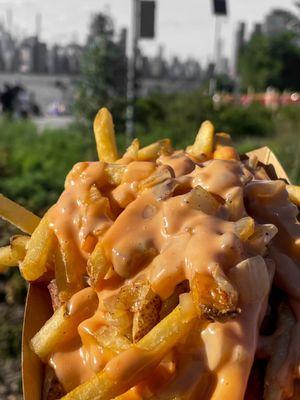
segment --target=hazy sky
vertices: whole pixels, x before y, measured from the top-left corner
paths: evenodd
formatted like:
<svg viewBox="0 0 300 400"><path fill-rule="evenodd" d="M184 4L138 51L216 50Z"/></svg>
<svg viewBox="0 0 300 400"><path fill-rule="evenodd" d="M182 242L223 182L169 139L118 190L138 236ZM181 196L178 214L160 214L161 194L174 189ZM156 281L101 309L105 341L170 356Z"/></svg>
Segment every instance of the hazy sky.
<svg viewBox="0 0 300 400"><path fill-rule="evenodd" d="M91 14L100 10L108 10L115 19L118 27L129 25L131 13L131 0L0 0L0 17L3 21L7 20L7 10L12 10L12 25L16 35L31 34L35 32L35 16L37 12L41 12L43 17L42 24L42 39L51 42L65 43L74 38L83 43L85 38ZM155 41L142 41L142 48L150 54L154 53L158 44L163 44L167 55L179 54L183 57L194 56L205 63L211 57L213 38L213 20L211 12L211 0L157 0L157 37ZM231 55L232 49L233 37L238 21L243 20L249 23L249 28L255 22L262 21L267 12L274 7L283 7L296 11L293 0L229 0L229 17L222 23L222 32L224 37L226 54Z"/></svg>

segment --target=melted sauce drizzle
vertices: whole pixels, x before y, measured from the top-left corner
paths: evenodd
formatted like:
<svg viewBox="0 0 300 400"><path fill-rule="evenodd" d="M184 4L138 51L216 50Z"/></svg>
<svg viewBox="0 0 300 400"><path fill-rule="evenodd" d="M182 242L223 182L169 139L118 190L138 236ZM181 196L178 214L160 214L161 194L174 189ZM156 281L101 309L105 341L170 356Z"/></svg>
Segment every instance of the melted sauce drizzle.
<svg viewBox="0 0 300 400"><path fill-rule="evenodd" d="M209 275L216 265L220 265L225 275L235 265L249 256L242 242L234 233L234 222L226 221L226 204L221 206L216 215L212 216L190 206L186 192L199 185L225 202L228 195L243 190L247 212L261 223L273 223L280 229L276 244L281 249L291 251L293 255L300 257L300 225L296 222L297 210L288 200L284 183L280 181L267 181L265 175L252 173L243 163L236 161L213 160L198 165L184 153L179 151L169 156L161 156L156 164L168 165L174 171L175 179L184 188L183 193L160 201L153 190L138 192L138 182L148 177L157 168L154 162L132 162L127 165L121 184L110 191L108 197L122 210L114 222L104 199L100 197L94 201L90 200L91 187L96 187L100 192L106 188L105 163L99 162L77 164L67 178L65 191L50 214L51 225L62 247L72 244L77 262L76 269L84 273L87 259L94 246L85 245L87 238L101 236L106 255L118 276L107 280L98 294L99 305L95 315L80 324L76 340L54 353L49 362L67 391L71 390L104 368L113 380L126 381L128 375L152 362L150 355L132 346L125 366L116 357L112 359L97 343L96 336L100 329L107 324L104 313L103 300L117 292L120 287L142 275L150 281L152 290L165 300L174 292L176 285L186 279L191 280L196 273ZM217 375L217 384L213 396L208 398L230 400L243 398L256 347L260 312L262 307L260 303L247 305L247 312L243 311L236 320L223 323L210 323L202 333L197 345L202 341L207 355L193 359L189 358L180 371L176 372L184 388L187 376L193 375L193 393L190 398L206 398L199 388L204 369ZM211 350L219 347L223 351L221 360ZM80 303L83 291L76 294L76 301ZM143 257L150 248L152 257ZM71 308L75 306L73 297L70 302ZM164 370L161 363L154 375L159 369ZM198 365L198 374L194 369ZM189 352L187 343L185 351ZM240 392L236 391L238 385Z"/></svg>

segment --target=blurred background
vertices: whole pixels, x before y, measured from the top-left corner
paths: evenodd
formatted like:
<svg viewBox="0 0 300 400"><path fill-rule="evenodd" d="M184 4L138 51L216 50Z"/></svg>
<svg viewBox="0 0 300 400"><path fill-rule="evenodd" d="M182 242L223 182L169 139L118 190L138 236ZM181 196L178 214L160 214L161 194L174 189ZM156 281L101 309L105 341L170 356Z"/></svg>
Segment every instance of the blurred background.
<svg viewBox="0 0 300 400"><path fill-rule="evenodd" d="M177 148L191 143L201 122L206 119L213 120L217 130L231 133L241 153L266 144L276 153L294 183L300 183L300 2L275 0L154 0L68 0L0 0L0 192L20 203L40 215L55 202L63 188L64 177L73 164L80 160L91 160L96 158L95 146L91 128L94 115L100 107L107 106L113 111L120 150L124 150L134 135L141 139L143 145L160 138L170 137ZM0 399L21 399L20 360L21 326L26 287L17 270L0 275ZM6 244L10 235L17 231L0 221L0 245Z"/></svg>

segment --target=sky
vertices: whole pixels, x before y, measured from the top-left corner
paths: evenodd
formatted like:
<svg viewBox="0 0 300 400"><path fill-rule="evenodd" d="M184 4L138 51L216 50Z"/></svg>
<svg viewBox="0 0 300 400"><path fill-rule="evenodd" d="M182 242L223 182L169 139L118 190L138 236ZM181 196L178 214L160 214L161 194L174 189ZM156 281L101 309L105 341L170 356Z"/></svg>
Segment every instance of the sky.
<svg viewBox="0 0 300 400"><path fill-rule="evenodd" d="M12 29L18 36L35 34L35 18L37 12L42 13L42 39L50 43L59 43L64 44L73 39L84 43L92 13L100 11L108 11L115 20L117 27L130 27L131 8L132 0L0 0L0 20L7 21L8 10L12 11ZM142 40L140 44L145 53L151 55L155 54L159 45L163 45L167 58L177 54L183 58L193 57L205 64L212 58L213 50L214 24L211 7L212 0L157 0L156 40ZM254 23L262 21L267 13L273 8L278 7L296 11L293 0L228 0L229 16L221 21L221 28L223 40L223 53L230 57L233 53L233 37L239 21L247 22L249 31Z"/></svg>

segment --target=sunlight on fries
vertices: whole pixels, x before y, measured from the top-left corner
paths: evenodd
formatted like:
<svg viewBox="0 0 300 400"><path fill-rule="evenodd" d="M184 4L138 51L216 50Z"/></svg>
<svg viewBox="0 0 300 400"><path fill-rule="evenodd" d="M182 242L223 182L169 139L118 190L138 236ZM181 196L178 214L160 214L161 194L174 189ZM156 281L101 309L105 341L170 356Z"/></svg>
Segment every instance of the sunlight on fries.
<svg viewBox="0 0 300 400"><path fill-rule="evenodd" d="M104 278L108 271L110 267L110 264L106 258L102 243L98 242L95 248L89 258L87 265L87 272L90 278L91 287L92 286L97 288Z"/></svg>
<svg viewBox="0 0 300 400"><path fill-rule="evenodd" d="M49 254L53 249L53 245L55 242L55 237L53 231L49 228L49 224L46 215L41 221L33 233L29 241L26 255L23 261L20 265L20 269L21 273L25 279L29 281L33 281L39 279L47 270L47 263Z"/></svg>
<svg viewBox="0 0 300 400"><path fill-rule="evenodd" d="M149 161L157 159L160 155L167 154L171 151L171 143L169 139L163 139L159 141L158 141L140 149L138 152L138 160L141 161Z"/></svg>
<svg viewBox="0 0 300 400"><path fill-rule="evenodd" d="M289 198L293 203L299 207L300 207L300 186L290 185L286 185L286 189L288 193L289 197Z"/></svg>
<svg viewBox="0 0 300 400"><path fill-rule="evenodd" d="M52 353L54 349L68 341L77 334L76 328L78 327L79 323L93 314L98 304L97 294L90 288L87 287L84 300L81 304L79 308L74 311L69 309L67 304L60 307L46 323L36 335L31 339L31 346L33 350L41 359L45 359L48 355Z"/></svg>
<svg viewBox="0 0 300 400"><path fill-rule="evenodd" d="M35 229L40 222L40 218L35 215L21 206L7 198L4 195L0 194L0 217L1 217L17 227L25 233L32 234Z"/></svg>
<svg viewBox="0 0 300 400"><path fill-rule="evenodd" d="M0 273L5 271L8 267L15 267L19 265L19 264L24 258L26 254L26 248L30 237L26 236L16 236L11 238L11 242L9 246L0 247Z"/></svg>
<svg viewBox="0 0 300 400"><path fill-rule="evenodd" d="M127 149L120 161L124 161L128 162L138 160L138 155L140 147L140 142L137 138L133 140L131 144Z"/></svg>
<svg viewBox="0 0 300 400"><path fill-rule="evenodd" d="M214 126L210 121L206 121L202 123L202 124L196 137L194 144L188 148L187 147L187 152L193 156L200 160L205 160L211 158L213 152L214 140Z"/></svg>
<svg viewBox="0 0 300 400"><path fill-rule="evenodd" d="M93 399L102 400L109 400L121 394L137 383L153 369L175 344L179 342L189 331L192 327L196 315L194 311L186 312L180 305L160 322L145 336L141 340L119 355L114 358L107 365L103 372L99 373L96 377L92 378L87 382L81 385L67 395L63 397L63 400L89 400ZM142 358L143 362L135 357L127 364L123 373L124 378L120 378L119 382L113 379L112 370L118 375L118 365L124 365L123 360L130 359L130 354L137 352Z"/></svg>
<svg viewBox="0 0 300 400"><path fill-rule="evenodd" d="M114 128L112 117L110 113L106 108L101 108L95 118L94 123L94 131L98 154L99 160L107 162L115 162L118 158L118 153L116 143Z"/></svg>

